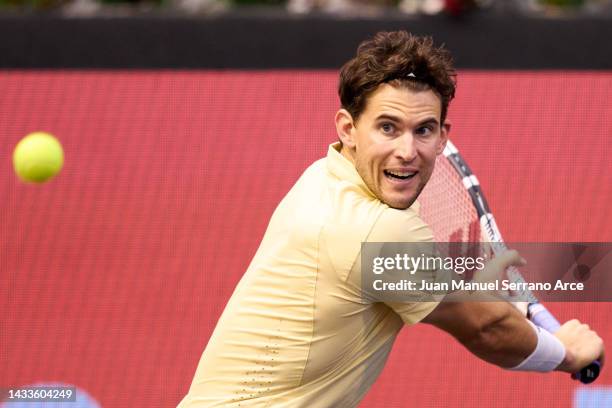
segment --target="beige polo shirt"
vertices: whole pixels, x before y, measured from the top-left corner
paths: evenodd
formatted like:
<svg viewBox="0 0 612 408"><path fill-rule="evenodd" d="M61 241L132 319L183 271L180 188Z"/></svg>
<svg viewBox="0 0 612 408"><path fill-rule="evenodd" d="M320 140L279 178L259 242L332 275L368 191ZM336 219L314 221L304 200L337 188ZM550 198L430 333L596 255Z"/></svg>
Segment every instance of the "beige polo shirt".
<svg viewBox="0 0 612 408"><path fill-rule="evenodd" d="M178 407L356 407L381 372L397 334L404 324L415 324L433 310L437 303L385 303L361 293L360 247L363 241L410 242L433 241L432 233L418 216L418 203L406 210L395 210L380 202L366 186L351 163L339 153L340 144L330 145L327 157L316 162L307 169L275 210L260 246L249 267L231 297L202 356L190 389Z"/></svg>

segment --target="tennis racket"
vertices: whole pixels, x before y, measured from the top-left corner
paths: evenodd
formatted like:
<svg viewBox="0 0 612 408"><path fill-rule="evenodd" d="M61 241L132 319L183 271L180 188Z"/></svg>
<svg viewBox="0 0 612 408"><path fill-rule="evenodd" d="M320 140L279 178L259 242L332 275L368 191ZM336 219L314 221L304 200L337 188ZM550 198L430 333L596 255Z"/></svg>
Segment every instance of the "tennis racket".
<svg viewBox="0 0 612 408"><path fill-rule="evenodd" d="M483 240L489 243L492 251L496 255L508 250L480 187L478 180L459 153L458 149L448 140L444 153L438 157L433 175L420 197L422 218L431 228L437 242L478 242ZM560 324L528 288L519 292L520 298L528 301L512 303L518 309L536 325L552 333L560 329ZM599 361L595 361L571 377L587 384L593 382L599 376L601 365ZM526 282L516 267L510 267L507 271L509 280L519 283Z"/></svg>

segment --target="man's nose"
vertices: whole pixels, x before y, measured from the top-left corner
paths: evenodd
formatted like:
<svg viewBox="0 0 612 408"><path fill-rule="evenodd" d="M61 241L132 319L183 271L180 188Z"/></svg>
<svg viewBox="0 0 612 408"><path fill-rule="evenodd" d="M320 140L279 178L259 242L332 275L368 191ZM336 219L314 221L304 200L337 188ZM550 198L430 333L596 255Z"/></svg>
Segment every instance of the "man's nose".
<svg viewBox="0 0 612 408"><path fill-rule="evenodd" d="M395 153L398 158L405 162L409 162L415 159L417 154L414 137L411 133L407 132L402 135L396 139L397 144L396 146Z"/></svg>

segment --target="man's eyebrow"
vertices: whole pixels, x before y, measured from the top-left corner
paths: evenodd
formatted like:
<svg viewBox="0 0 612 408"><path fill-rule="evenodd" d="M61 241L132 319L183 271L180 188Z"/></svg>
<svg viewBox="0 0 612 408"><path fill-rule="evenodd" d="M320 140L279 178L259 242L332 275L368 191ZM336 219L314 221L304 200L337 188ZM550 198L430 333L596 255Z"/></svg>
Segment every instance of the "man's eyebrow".
<svg viewBox="0 0 612 408"><path fill-rule="evenodd" d="M419 123L417 126L429 125L429 124L438 126L439 124L438 120L435 118L428 118Z"/></svg>
<svg viewBox="0 0 612 408"><path fill-rule="evenodd" d="M396 122L401 122L401 120L399 117L392 115L383 113L378 116L377 115L376 121L383 120L385 119L388 120Z"/></svg>
<svg viewBox="0 0 612 408"><path fill-rule="evenodd" d="M402 121L400 117L394 115L383 113L376 117L376 121L385 120L389 120L394 122L401 123ZM434 117L430 117L425 119L417 124L417 126L432 125L439 126L439 124L438 120Z"/></svg>

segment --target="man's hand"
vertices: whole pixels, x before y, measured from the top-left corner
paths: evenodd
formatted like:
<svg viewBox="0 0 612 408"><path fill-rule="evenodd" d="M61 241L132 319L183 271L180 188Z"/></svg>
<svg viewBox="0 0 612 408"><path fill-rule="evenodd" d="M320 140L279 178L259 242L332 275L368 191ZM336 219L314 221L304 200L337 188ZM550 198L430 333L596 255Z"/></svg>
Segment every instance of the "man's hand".
<svg viewBox="0 0 612 408"><path fill-rule="evenodd" d="M556 370L572 373L578 372L583 368L592 362L599 359L603 368L604 360L604 347L603 340L598 336L596 332L590 329L588 325L582 324L579 320L574 319L564 323L555 335L564 345L566 349L566 355L564 360Z"/></svg>

